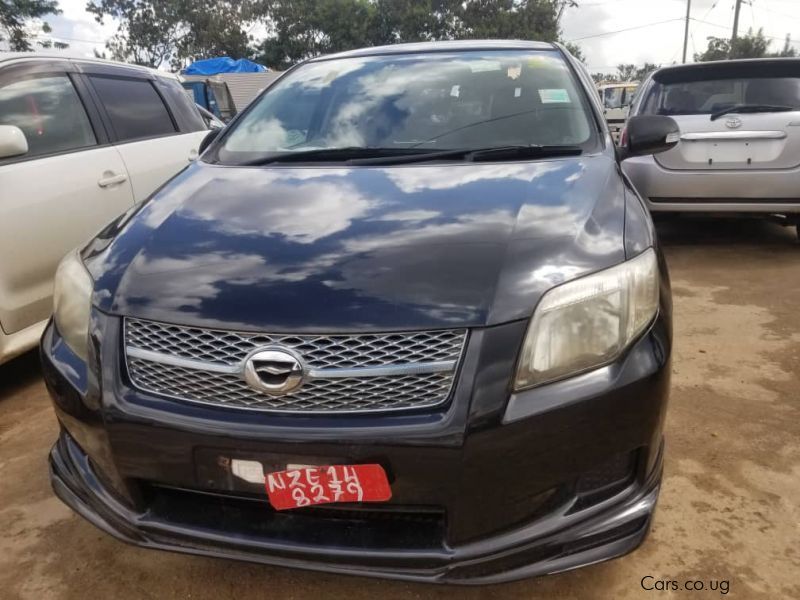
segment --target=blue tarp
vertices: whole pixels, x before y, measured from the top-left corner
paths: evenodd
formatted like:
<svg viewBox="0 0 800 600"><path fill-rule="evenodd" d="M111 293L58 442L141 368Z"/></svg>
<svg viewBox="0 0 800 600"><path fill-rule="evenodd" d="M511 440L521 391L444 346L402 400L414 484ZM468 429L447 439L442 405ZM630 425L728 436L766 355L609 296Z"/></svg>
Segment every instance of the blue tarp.
<svg viewBox="0 0 800 600"><path fill-rule="evenodd" d="M269 70L262 65L246 59L235 60L228 57L221 57L196 61L190 65L185 69L184 74L189 75L213 75L221 73L241 73L264 72Z"/></svg>

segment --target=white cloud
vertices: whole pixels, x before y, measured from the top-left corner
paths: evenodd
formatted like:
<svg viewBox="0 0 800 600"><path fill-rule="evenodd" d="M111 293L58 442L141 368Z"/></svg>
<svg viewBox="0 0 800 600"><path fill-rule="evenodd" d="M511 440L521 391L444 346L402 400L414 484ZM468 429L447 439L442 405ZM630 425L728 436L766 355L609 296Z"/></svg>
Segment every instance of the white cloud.
<svg viewBox="0 0 800 600"><path fill-rule="evenodd" d="M47 36L57 41L61 41L69 44L68 53L72 55L85 56L89 57L94 56L94 50L103 51L107 40L116 32L117 26L115 21L107 18L102 25L96 22L94 15L86 11L87 0L59 0L59 5L63 14L44 18L52 27L51 35Z"/></svg>
<svg viewBox="0 0 800 600"><path fill-rule="evenodd" d="M562 23L564 39L570 40L675 19L668 23L576 41L582 47L591 71L613 72L618 63L642 63L668 64L681 61L684 34L685 0L579 0L580 7L566 10ZM796 0L770 0L768 4L762 1L742 5L739 28L743 33L750 27L756 30L763 26L765 35L773 36L771 50L782 48L784 36L789 32L794 40L800 40L800 3ZM691 20L687 57L687 61L691 62L693 54L705 50L708 36L726 37L731 35L734 0L692 0ZM800 49L800 41L794 45Z"/></svg>

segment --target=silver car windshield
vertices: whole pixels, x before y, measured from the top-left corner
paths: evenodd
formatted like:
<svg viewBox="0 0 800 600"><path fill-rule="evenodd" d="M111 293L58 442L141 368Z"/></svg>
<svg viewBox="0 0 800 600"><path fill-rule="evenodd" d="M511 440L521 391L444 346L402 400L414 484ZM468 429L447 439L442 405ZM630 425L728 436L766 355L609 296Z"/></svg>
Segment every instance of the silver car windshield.
<svg viewBox="0 0 800 600"><path fill-rule="evenodd" d="M593 144L596 133L586 94L562 56L557 51L514 51L445 52L358 57L310 62L288 73L263 95L223 139L217 151L217 161L236 165L269 153L304 152L320 149L359 148L436 150L517 145L571 146Z"/></svg>

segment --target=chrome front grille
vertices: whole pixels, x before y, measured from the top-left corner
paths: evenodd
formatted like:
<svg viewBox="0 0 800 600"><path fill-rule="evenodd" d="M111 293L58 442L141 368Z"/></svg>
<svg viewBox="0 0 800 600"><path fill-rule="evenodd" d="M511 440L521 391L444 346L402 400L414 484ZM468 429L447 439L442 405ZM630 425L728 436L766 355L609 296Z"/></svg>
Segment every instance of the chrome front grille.
<svg viewBox="0 0 800 600"><path fill-rule="evenodd" d="M172 325L137 319L126 319L124 330L126 360L130 379L134 386L144 391L176 399L228 407L296 413L341 413L407 410L436 407L446 402L453 386L455 374L467 337L465 330L449 330L368 334L296 335L238 332ZM253 388L243 379L244 364L250 354L266 347L287 349L302 358L305 370L304 382L299 389L282 395L268 394Z"/></svg>

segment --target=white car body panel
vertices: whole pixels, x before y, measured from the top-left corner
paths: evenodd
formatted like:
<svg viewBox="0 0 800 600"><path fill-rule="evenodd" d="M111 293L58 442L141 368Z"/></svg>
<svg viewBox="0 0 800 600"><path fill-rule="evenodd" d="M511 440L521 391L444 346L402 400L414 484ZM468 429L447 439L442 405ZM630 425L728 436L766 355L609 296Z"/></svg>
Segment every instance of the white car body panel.
<svg viewBox="0 0 800 600"><path fill-rule="evenodd" d="M12 334L48 317L52 308L52 278L58 264L65 253L87 239L109 221L132 205L134 200L128 173L117 149L111 145L77 152L29 160L0 166L0 290L0 322L5 333ZM98 182L117 176L124 177L122 181L101 187Z"/></svg>
<svg viewBox="0 0 800 600"><path fill-rule="evenodd" d="M192 130L177 123L175 134L130 141L98 140L99 145L60 152L0 161L0 364L34 347L52 311L53 276L61 258L73 248L88 240L108 223L135 203L143 200L197 157L199 145L209 130ZM0 76L7 67L36 66L38 61L69 61L69 57L59 53L0 53ZM118 65L134 73L177 81L176 75L136 66L76 57L82 63L98 65ZM175 104L163 98L175 115ZM191 122L186 113L180 112L184 123ZM96 115L93 127L98 127Z"/></svg>
<svg viewBox="0 0 800 600"><path fill-rule="evenodd" d="M116 146L130 175L135 201L139 202L147 198L160 186L171 177L181 170L197 157L199 144L208 132L200 131L189 133L124 143Z"/></svg>

